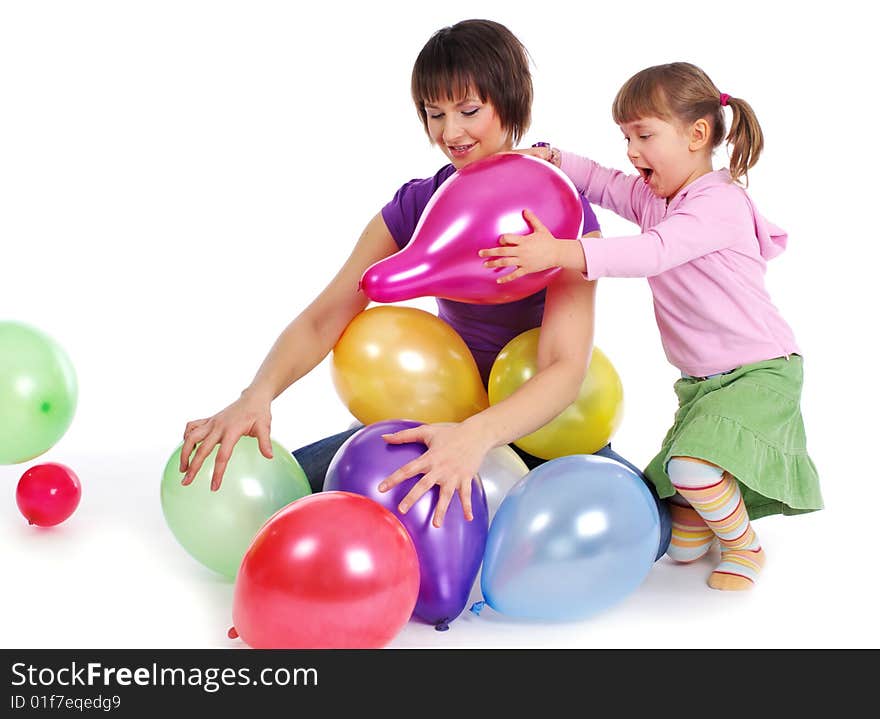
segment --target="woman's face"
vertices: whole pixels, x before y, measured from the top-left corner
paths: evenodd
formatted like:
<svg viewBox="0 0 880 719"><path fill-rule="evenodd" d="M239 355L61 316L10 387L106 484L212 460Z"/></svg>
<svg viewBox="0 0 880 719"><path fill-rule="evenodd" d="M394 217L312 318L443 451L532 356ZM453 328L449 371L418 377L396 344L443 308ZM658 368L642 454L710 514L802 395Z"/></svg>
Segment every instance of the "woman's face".
<svg viewBox="0 0 880 719"><path fill-rule="evenodd" d="M482 101L473 93L469 93L465 98L459 101L451 100L426 102L425 107L429 133L431 138L451 161L457 170L478 160L496 153L512 149L512 139L509 132L502 128L500 120L491 103Z"/></svg>

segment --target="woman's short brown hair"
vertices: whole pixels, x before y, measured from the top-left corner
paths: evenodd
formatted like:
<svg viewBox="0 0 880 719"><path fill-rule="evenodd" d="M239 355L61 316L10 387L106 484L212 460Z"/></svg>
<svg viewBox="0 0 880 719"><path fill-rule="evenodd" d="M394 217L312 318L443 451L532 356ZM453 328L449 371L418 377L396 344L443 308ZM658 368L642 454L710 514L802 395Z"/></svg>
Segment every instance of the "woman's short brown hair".
<svg viewBox="0 0 880 719"><path fill-rule="evenodd" d="M411 86L412 98L427 134L428 123L425 105L439 100L462 100L469 91L478 93L481 101L491 103L498 115L503 128L511 133L515 144L522 138L530 125L533 91L527 51L520 41L504 26L494 21L474 19L464 21L437 31L429 40L418 55L413 68Z"/></svg>

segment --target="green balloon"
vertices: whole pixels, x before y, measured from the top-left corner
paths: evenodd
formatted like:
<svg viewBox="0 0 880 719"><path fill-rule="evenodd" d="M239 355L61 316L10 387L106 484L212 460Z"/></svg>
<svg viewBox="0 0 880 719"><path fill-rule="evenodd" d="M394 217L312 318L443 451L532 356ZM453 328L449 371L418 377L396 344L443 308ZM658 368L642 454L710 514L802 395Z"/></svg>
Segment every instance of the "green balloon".
<svg viewBox="0 0 880 719"><path fill-rule="evenodd" d="M218 446L208 456L190 485L182 486L183 473L178 471L182 444L173 453L167 463L161 485L161 503L166 522L179 543L197 560L211 569L231 579L235 578L244 555L257 532L273 514L293 501L311 493L311 489L304 471L290 452L272 439L273 459L267 459L260 453L257 440L251 437L242 437L235 446L225 471L220 489L215 492L209 490Z"/></svg>
<svg viewBox="0 0 880 719"><path fill-rule="evenodd" d="M35 458L50 449L64 434L72 422L77 402L77 381L73 366L64 350L51 338L36 328L18 322L4 321L0 323L0 464L16 464Z"/></svg>

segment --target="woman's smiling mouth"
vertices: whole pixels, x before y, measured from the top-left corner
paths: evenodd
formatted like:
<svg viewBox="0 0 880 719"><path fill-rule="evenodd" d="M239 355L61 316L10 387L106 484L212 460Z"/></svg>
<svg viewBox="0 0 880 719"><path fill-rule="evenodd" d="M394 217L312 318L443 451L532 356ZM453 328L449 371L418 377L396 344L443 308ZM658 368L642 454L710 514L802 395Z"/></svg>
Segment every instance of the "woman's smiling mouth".
<svg viewBox="0 0 880 719"><path fill-rule="evenodd" d="M470 143L472 144L460 145L449 145L447 146L451 154L455 157L461 157L465 155L469 152L475 147L476 143Z"/></svg>

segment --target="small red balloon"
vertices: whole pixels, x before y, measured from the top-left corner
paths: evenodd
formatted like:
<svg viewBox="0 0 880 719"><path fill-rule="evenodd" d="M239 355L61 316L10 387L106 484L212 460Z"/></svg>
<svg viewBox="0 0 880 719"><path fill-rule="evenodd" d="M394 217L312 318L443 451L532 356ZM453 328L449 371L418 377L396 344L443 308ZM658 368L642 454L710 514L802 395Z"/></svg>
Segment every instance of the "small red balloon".
<svg viewBox="0 0 880 719"><path fill-rule="evenodd" d="M243 559L236 580L233 603L234 631L253 649L381 648L391 641L409 620L417 600L420 577L418 557L411 538L396 516L372 499L346 492L328 491L300 498L277 512L259 530Z"/></svg>
<svg viewBox="0 0 880 719"><path fill-rule="evenodd" d="M20 511L31 524L47 527L57 525L71 516L78 506L81 496L81 484L76 474L68 467L59 463L46 463L29 468L21 477L16 488L16 501Z"/></svg>

